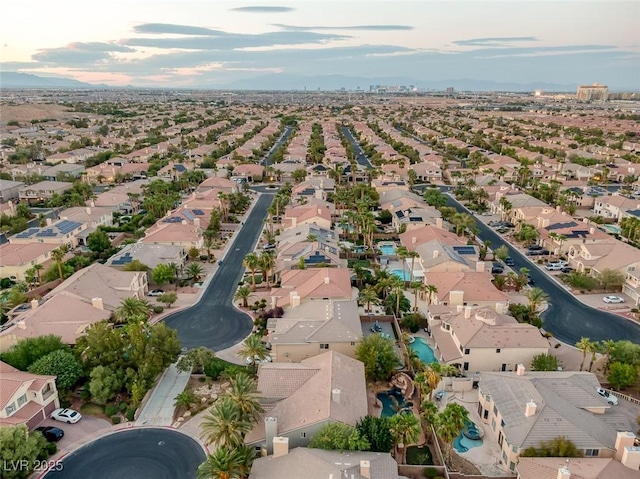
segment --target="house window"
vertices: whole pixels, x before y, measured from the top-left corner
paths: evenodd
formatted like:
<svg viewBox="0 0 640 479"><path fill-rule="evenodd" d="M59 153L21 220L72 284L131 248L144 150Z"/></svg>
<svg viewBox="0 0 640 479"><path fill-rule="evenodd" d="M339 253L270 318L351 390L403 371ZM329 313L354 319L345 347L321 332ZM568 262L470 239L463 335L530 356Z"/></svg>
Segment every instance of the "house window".
<svg viewBox="0 0 640 479"><path fill-rule="evenodd" d="M503 461L505 461L506 463L507 457L506 453L504 450L502 453L502 457Z"/></svg>
<svg viewBox="0 0 640 479"><path fill-rule="evenodd" d="M503 429L505 425L505 421L503 420L502 419L500 424Z"/></svg>
<svg viewBox="0 0 640 479"><path fill-rule="evenodd" d="M496 417L497 415L497 408L494 404L493 411L493 413Z"/></svg>
<svg viewBox="0 0 640 479"><path fill-rule="evenodd" d="M501 349L500 348L496 348L496 353L500 353L501 351Z"/></svg>
<svg viewBox="0 0 640 479"><path fill-rule="evenodd" d="M351 342L350 344L351 346L355 346L357 344L355 342Z"/></svg>
<svg viewBox="0 0 640 479"><path fill-rule="evenodd" d="M517 454L518 452L518 447L514 445L512 447L512 452Z"/></svg>
<svg viewBox="0 0 640 479"><path fill-rule="evenodd" d="M19 408L24 405L27 401L27 399L26 394L24 394L20 397L19 397L17 402L18 404L18 408Z"/></svg>
<svg viewBox="0 0 640 479"><path fill-rule="evenodd" d="M509 468L511 471L515 471L515 463L512 461L511 460L509 467Z"/></svg>
<svg viewBox="0 0 640 479"><path fill-rule="evenodd" d="M301 432L300 434L300 438L305 438L307 437L306 432Z"/></svg>
<svg viewBox="0 0 640 479"><path fill-rule="evenodd" d="M329 344L325 343L321 343L323 344L320 344L320 348L321 350L325 349L323 350L328 350L329 348Z"/></svg>
<svg viewBox="0 0 640 479"><path fill-rule="evenodd" d="M7 416L9 416L14 413L16 409L15 407L15 403L10 403L12 404L7 405L5 409Z"/></svg>
<svg viewBox="0 0 640 479"><path fill-rule="evenodd" d="M469 363L467 362L466 361L463 365L463 369L466 371L470 370L469 369Z"/></svg>
<svg viewBox="0 0 640 479"><path fill-rule="evenodd" d="M466 355L470 354L470 350L469 348L465 348L464 350L464 354Z"/></svg>
<svg viewBox="0 0 640 479"><path fill-rule="evenodd" d="M598 457L599 453L599 450L597 449L586 449L585 452L585 457Z"/></svg>
<svg viewBox="0 0 640 479"><path fill-rule="evenodd" d="M491 426L493 431L494 430L495 432L496 424L495 419L492 419Z"/></svg>

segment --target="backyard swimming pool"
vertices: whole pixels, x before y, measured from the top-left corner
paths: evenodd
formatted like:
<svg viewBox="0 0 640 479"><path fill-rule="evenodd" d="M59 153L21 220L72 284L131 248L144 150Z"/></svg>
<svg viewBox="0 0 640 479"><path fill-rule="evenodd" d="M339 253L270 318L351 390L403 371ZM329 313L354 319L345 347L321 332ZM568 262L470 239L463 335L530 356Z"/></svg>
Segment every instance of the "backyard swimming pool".
<svg viewBox="0 0 640 479"><path fill-rule="evenodd" d="M376 396L379 401L383 404L381 416L386 417L390 417L396 415L398 410L404 408L414 405L410 402L406 402L406 400L399 389L395 388L390 390L378 393Z"/></svg>
<svg viewBox="0 0 640 479"><path fill-rule="evenodd" d="M409 271L404 271L401 269L394 269L390 271L390 272L397 277L404 280L405 281L409 281L411 280L410 276Z"/></svg>
<svg viewBox="0 0 640 479"><path fill-rule="evenodd" d="M379 243L377 246L381 253L386 256L390 256L395 255L396 251L396 245L392 243Z"/></svg>
<svg viewBox="0 0 640 479"><path fill-rule="evenodd" d="M432 349L426 342L422 337L416 337L414 342L408 345L416 352L420 360L426 364L437 362L435 355Z"/></svg>
<svg viewBox="0 0 640 479"><path fill-rule="evenodd" d="M483 443L481 430L472 422L467 422L465 427L458 437L454 440L453 447L459 452L466 452L472 448L481 446ZM477 439L471 439L470 437L473 437Z"/></svg>

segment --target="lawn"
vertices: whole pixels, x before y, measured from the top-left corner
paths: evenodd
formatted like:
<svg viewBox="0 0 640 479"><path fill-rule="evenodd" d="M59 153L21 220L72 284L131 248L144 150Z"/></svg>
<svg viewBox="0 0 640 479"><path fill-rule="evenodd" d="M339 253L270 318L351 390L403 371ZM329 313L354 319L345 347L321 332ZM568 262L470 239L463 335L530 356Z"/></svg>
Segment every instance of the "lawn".
<svg viewBox="0 0 640 479"><path fill-rule="evenodd" d="M362 268L370 268L371 264L369 260L363 259L348 259L348 268L354 268L358 266Z"/></svg>
<svg viewBox="0 0 640 479"><path fill-rule="evenodd" d="M83 404L80 408L80 412L85 415L101 417L105 416L104 415L104 406L92 402L88 402Z"/></svg>

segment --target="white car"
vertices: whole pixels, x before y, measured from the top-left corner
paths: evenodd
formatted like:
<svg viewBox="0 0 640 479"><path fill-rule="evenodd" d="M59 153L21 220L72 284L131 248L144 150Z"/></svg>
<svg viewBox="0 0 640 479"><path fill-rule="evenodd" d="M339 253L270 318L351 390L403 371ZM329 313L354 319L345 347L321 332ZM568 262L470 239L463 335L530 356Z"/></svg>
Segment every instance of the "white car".
<svg viewBox="0 0 640 479"><path fill-rule="evenodd" d="M264 360L263 358L262 361L257 355L255 356L254 357L254 363L257 365L263 363L267 363L272 362L272 359L270 355L267 355ZM246 357L246 364L251 366L252 362L251 357L249 356L250 357Z"/></svg>
<svg viewBox="0 0 640 479"><path fill-rule="evenodd" d="M618 296L613 295L609 295L604 297L603 298L603 302L607 303L612 304L624 303L624 299Z"/></svg>
<svg viewBox="0 0 640 479"><path fill-rule="evenodd" d="M58 421L65 422L69 424L76 423L82 418L82 415L78 412L74 410L66 408L60 408L53 411L51 415L51 418Z"/></svg>
<svg viewBox="0 0 640 479"><path fill-rule="evenodd" d="M611 394L604 389L597 387L596 390L598 394L607 400L608 404L613 405L617 405L618 403L618 398L615 396Z"/></svg>
<svg viewBox="0 0 640 479"><path fill-rule="evenodd" d="M165 292L164 290L160 289L155 289L150 291L149 290L148 296L153 297L157 297L162 296Z"/></svg>

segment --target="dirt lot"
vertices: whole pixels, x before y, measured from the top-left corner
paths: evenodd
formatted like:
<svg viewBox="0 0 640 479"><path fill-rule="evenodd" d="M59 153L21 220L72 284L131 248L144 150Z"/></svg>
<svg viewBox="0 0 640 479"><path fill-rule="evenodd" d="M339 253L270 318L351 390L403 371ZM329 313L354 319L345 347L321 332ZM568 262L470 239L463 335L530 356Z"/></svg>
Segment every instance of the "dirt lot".
<svg viewBox="0 0 640 479"><path fill-rule="evenodd" d="M2 105L2 113L3 121L17 121L23 124L35 119L56 119L60 120L72 117L77 115L77 113L71 112L68 108L61 105L53 104L31 104L27 105Z"/></svg>

